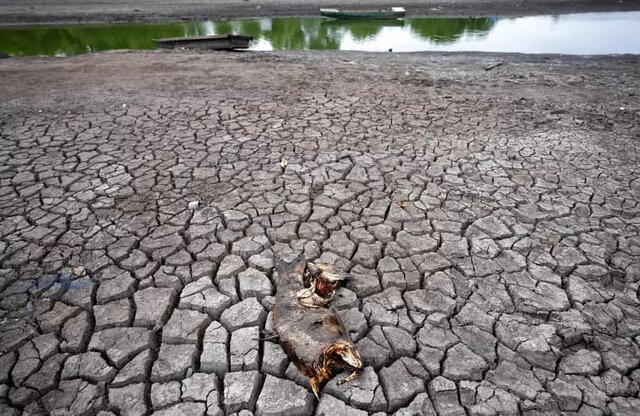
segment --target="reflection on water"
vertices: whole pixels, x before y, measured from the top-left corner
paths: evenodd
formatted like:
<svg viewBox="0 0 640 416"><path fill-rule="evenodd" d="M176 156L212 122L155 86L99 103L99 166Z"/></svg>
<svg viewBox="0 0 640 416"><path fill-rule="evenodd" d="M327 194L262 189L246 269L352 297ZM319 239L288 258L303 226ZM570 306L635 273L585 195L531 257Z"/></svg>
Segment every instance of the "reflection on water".
<svg viewBox="0 0 640 416"><path fill-rule="evenodd" d="M640 12L616 12L516 18L409 18L401 20L345 21L317 18L284 18L171 23L167 24L125 24L94 26L12 27L0 28L0 51L15 55L37 55L66 56L112 49L151 49L155 47L153 39L168 37L213 35L229 33L254 36L253 50L314 50L415 51L477 51L543 53L592 54L621 53L640 53Z"/></svg>
<svg viewBox="0 0 640 416"><path fill-rule="evenodd" d="M127 24L92 26L77 25L69 26L0 28L0 50L13 55L49 55L66 56L114 49L153 49L155 45L152 39L157 38L180 36L203 35L207 34L207 26L202 23L196 23L186 24L178 23L157 25L145 24Z"/></svg>
<svg viewBox="0 0 640 416"><path fill-rule="evenodd" d="M497 19L493 18L478 18L460 19L435 18L431 19L421 19L411 23L411 31L420 37L436 43L454 43L464 35L482 36L490 31Z"/></svg>

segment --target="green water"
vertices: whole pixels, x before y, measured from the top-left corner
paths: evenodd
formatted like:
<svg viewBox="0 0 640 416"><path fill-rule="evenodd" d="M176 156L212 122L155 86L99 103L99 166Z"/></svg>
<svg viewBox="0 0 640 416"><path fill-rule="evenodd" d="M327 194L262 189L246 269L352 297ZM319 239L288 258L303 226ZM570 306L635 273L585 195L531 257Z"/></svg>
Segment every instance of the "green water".
<svg viewBox="0 0 640 416"><path fill-rule="evenodd" d="M154 39L170 37L237 34L253 36L252 50L344 50L409 52L414 51L467 51L582 54L603 54L640 53L640 11L630 12L594 13L508 18L410 18L399 20L346 21L321 18L280 18L248 19L156 24L121 24L94 26L0 27L0 51L14 55L33 55L66 56L115 49L155 49Z"/></svg>
<svg viewBox="0 0 640 416"><path fill-rule="evenodd" d="M153 24L73 25L68 26L0 27L0 51L15 55L32 55L65 56L115 49L155 49L154 39L170 37L214 35L219 34L238 34L254 36L254 45L260 42L274 50L340 50L342 40L349 34L354 41L364 41L374 38L386 28L395 28L408 29L419 37L440 43L454 41L464 33L472 32L480 34L489 30L492 25L492 20L487 18L471 18L457 19L441 18L367 21L342 21L319 18L273 18L273 19L209 21Z"/></svg>

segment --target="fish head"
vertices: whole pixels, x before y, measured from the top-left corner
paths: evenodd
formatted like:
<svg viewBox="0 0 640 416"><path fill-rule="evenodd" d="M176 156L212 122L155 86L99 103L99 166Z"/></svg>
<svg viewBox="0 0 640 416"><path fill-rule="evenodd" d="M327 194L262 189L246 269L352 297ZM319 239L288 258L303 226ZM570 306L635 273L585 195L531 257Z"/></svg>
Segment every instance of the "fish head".
<svg viewBox="0 0 640 416"><path fill-rule="evenodd" d="M314 267L320 272L319 275L325 280L329 282L336 282L344 280L344 276L343 276L336 272L334 268L330 265L325 263L309 263Z"/></svg>
<svg viewBox="0 0 640 416"><path fill-rule="evenodd" d="M310 297L302 298L298 297L299 304L307 308L315 309L325 307L329 301L326 299L321 297L314 293Z"/></svg>
<svg viewBox="0 0 640 416"><path fill-rule="evenodd" d="M321 385L324 380L322 377L315 376L308 379L309 383L314 394L317 399L320 400L319 394Z"/></svg>
<svg viewBox="0 0 640 416"><path fill-rule="evenodd" d="M363 368L363 364L362 359L354 344L347 340L340 339L327 348L315 363L314 368L314 374L308 378L311 387L315 395L319 398L319 390L324 383L337 373L348 368L355 370L352 375L348 377L346 381L351 380L357 376L359 370Z"/></svg>
<svg viewBox="0 0 640 416"><path fill-rule="evenodd" d="M325 263L308 263L305 275L305 287L312 287L317 296L322 299L325 304L331 301L339 284L344 280L344 277L335 271L332 266Z"/></svg>
<svg viewBox="0 0 640 416"><path fill-rule="evenodd" d="M360 369L364 366L360 354L356 348L351 342L343 341L339 341L333 345L335 345L335 353L347 364L352 367L356 369Z"/></svg>
<svg viewBox="0 0 640 416"><path fill-rule="evenodd" d="M331 300L335 294L339 281L332 282L324 279L321 277L314 282L314 291L319 296L327 300L327 302Z"/></svg>
<svg viewBox="0 0 640 416"><path fill-rule="evenodd" d="M296 292L296 296L299 300L308 298L314 295L314 288L312 287L304 287L306 288L301 289Z"/></svg>
<svg viewBox="0 0 640 416"><path fill-rule="evenodd" d="M337 371L341 371L347 367L354 369L361 369L363 365L362 359L354 344L350 341L342 339L339 339L323 351L321 360L319 360L319 366L316 366L316 372L326 373L330 376Z"/></svg>

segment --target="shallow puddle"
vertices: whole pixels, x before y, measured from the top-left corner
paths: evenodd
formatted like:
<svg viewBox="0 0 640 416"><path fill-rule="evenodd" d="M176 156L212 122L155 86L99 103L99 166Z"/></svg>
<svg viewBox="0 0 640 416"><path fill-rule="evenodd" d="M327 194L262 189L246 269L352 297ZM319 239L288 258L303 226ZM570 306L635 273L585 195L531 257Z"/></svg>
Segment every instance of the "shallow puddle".
<svg viewBox="0 0 640 416"><path fill-rule="evenodd" d="M77 25L67 26L0 27L0 51L14 55L35 55L66 56L115 49L155 49L153 39L169 37L214 35L231 33L253 36L252 50L344 50L405 52L426 51L470 51L579 54L605 54L640 53L640 12L612 12L512 18L409 18L397 20L345 21L322 18L273 18L151 24Z"/></svg>

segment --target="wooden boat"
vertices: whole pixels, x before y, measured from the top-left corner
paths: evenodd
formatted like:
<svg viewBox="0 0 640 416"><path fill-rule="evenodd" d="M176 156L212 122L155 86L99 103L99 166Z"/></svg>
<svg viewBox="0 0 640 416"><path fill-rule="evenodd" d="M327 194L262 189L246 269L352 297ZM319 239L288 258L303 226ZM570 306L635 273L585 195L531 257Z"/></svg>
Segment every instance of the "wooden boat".
<svg viewBox="0 0 640 416"><path fill-rule="evenodd" d="M398 27L403 27L405 23L404 19L389 19L367 20L363 19L355 20L331 19L326 19L321 22L322 26L337 28L342 28L360 30L360 29L365 30L369 28Z"/></svg>
<svg viewBox="0 0 640 416"><path fill-rule="evenodd" d="M406 12L404 8L400 7L390 7L392 8L373 10L346 10L323 8L319 9L322 16L340 19L347 19L351 20L360 19L396 19L405 17Z"/></svg>
<svg viewBox="0 0 640 416"><path fill-rule="evenodd" d="M171 49L176 48L186 48L190 49L195 48L203 49L220 50L245 49L248 48L250 43L254 39L250 36L236 35L218 35L214 36L187 37L156 39L154 41L158 47Z"/></svg>

